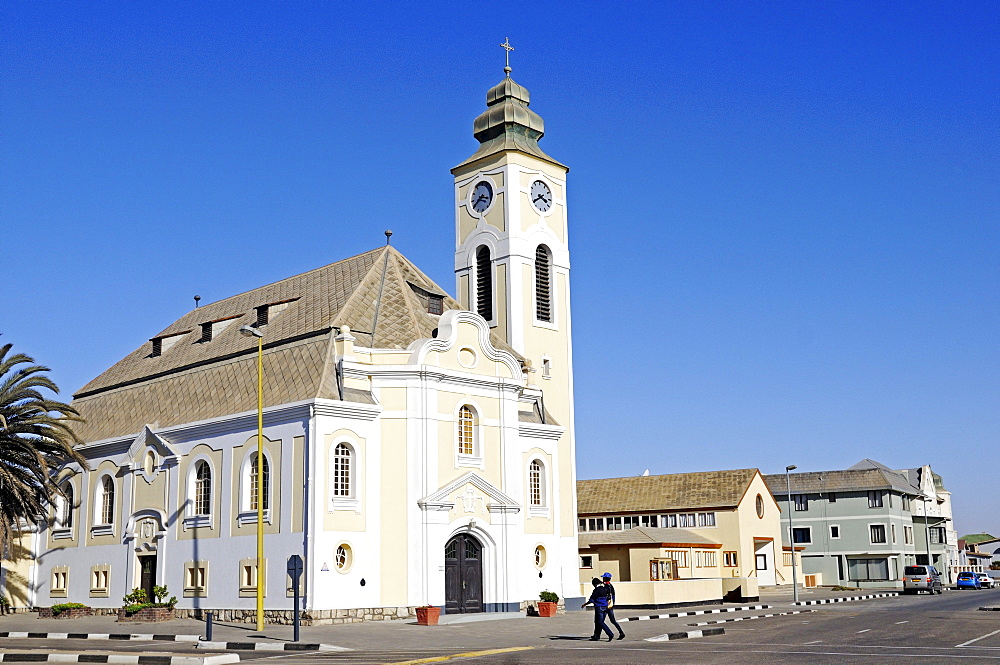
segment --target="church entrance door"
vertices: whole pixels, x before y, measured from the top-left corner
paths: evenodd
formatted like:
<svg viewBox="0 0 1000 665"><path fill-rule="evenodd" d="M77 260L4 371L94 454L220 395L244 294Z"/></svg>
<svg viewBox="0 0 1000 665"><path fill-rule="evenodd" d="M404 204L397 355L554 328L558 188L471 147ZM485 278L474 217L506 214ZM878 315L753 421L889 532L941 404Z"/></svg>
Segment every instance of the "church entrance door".
<svg viewBox="0 0 1000 665"><path fill-rule="evenodd" d="M483 547L479 541L469 534L458 534L448 541L445 550L445 579L446 613L478 613L483 611L482 566Z"/></svg>
<svg viewBox="0 0 1000 665"><path fill-rule="evenodd" d="M146 592L147 596L147 602L155 602L156 599L153 593L153 589L156 584L155 576L156 570L157 556L153 554L138 557L140 564L140 588Z"/></svg>

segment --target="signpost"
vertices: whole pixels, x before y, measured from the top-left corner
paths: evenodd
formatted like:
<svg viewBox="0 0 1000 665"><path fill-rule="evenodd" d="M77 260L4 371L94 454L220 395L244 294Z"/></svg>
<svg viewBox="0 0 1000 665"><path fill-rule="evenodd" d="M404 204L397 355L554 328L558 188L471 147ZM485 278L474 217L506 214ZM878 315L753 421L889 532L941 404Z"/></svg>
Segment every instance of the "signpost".
<svg viewBox="0 0 1000 665"><path fill-rule="evenodd" d="M293 641L298 643L299 639L300 619L300 580L303 570L303 560L299 555L294 554L288 558L287 567L287 572L292 582L294 603L293 622Z"/></svg>

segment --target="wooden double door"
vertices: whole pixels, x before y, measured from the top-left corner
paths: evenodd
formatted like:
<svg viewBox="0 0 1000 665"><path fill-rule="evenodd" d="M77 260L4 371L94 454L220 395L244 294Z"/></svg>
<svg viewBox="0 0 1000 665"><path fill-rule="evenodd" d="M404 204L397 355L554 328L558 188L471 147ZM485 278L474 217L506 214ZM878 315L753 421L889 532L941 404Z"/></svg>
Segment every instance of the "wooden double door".
<svg viewBox="0 0 1000 665"><path fill-rule="evenodd" d="M446 613L478 613L483 611L482 559L483 547L477 539L468 534L458 534L449 540L445 549L445 569Z"/></svg>

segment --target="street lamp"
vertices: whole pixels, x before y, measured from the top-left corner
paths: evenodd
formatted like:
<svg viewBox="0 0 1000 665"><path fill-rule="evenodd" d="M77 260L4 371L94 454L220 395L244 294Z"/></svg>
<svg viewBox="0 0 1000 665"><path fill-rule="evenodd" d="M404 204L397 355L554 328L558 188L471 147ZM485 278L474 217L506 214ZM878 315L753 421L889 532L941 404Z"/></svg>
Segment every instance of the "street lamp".
<svg viewBox="0 0 1000 665"><path fill-rule="evenodd" d="M257 406L258 424L257 447L256 495L257 517L256 597L256 631L264 631L264 610L263 593L264 589L262 577L264 570L264 533L263 524L264 520L263 467L263 388L262 345L263 333L257 328L244 324L238 331L244 336L256 338L258 343L257 360Z"/></svg>
<svg viewBox="0 0 1000 665"><path fill-rule="evenodd" d="M786 478L787 500L789 512L789 537L791 549L792 563L793 599L793 603L798 604L797 571L792 513L793 511L791 490L790 489L790 471L797 469L796 465L785 466Z"/></svg>
<svg viewBox="0 0 1000 665"><path fill-rule="evenodd" d="M923 509L925 525L925 536L927 551L927 565L929 566L933 565L931 550L931 546L929 526L929 515L927 503L929 497L925 492L921 497L923 505Z"/></svg>

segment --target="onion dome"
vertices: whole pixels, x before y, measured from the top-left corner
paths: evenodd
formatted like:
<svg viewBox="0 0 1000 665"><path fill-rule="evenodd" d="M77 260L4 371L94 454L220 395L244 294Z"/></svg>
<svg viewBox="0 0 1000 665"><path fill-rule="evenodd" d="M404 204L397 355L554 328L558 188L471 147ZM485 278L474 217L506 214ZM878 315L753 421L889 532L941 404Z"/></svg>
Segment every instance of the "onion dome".
<svg viewBox="0 0 1000 665"><path fill-rule="evenodd" d="M501 82L491 88L487 94L487 109L474 120L474 136L481 144L478 150L469 158L457 166L456 169L472 162L497 153L507 151L516 151L525 153L566 168L545 153L538 145L538 141L544 134L544 123L541 117L529 108L530 94L526 88L516 83L509 75L509 68L505 68L507 75Z"/></svg>

